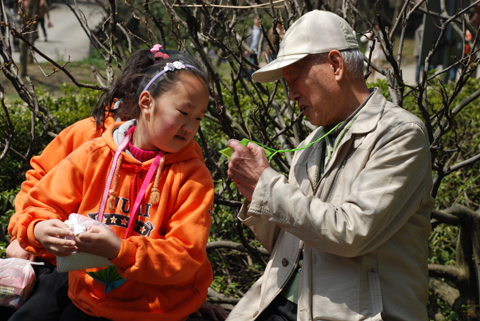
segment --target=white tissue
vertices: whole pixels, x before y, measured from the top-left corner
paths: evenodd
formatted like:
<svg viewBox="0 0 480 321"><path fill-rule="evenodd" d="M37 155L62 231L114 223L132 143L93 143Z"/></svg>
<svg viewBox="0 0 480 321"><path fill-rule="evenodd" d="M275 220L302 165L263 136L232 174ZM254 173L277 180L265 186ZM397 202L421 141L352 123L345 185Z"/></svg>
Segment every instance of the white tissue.
<svg viewBox="0 0 480 321"><path fill-rule="evenodd" d="M57 256L57 268L58 272L66 272L76 270L82 270L92 268L103 267L113 265L107 258L87 253L79 252L74 252L72 255L63 257ZM65 222L73 231L75 235L88 231L93 226L104 226L110 228L110 227L101 222L89 218L79 214L73 213L69 215L69 219Z"/></svg>

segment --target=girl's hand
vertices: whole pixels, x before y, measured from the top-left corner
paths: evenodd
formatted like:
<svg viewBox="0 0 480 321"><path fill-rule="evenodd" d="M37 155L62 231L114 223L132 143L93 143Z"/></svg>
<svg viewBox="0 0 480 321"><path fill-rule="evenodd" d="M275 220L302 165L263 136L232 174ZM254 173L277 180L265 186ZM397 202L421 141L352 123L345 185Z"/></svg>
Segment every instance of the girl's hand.
<svg viewBox="0 0 480 321"><path fill-rule="evenodd" d="M106 227L100 226L92 226L87 232L81 233L75 236L76 245L79 251L107 258L108 259L114 259L118 254L120 250L121 246L121 239L110 229Z"/></svg>
<svg viewBox="0 0 480 321"><path fill-rule="evenodd" d="M33 262L35 259L35 255L31 253L24 250L19 244L18 240L16 239L15 239L7 246L6 253L7 258L17 258L29 260Z"/></svg>
<svg viewBox="0 0 480 321"><path fill-rule="evenodd" d="M71 238L72 238L74 234L72 230L63 222L57 219L51 219L37 223L34 228L34 233L35 237L44 247L47 251L55 255L60 256L68 256L77 250L75 243ZM70 239L66 239L68 236Z"/></svg>

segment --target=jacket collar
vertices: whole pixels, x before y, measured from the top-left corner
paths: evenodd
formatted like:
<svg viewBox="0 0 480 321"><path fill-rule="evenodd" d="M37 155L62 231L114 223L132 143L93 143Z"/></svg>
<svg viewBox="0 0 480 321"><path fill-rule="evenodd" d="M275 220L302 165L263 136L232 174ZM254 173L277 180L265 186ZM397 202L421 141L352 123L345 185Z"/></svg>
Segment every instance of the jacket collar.
<svg viewBox="0 0 480 321"><path fill-rule="evenodd" d="M387 101L378 88L374 88L374 93L370 97L363 108L359 111L358 116L352 125L347 131L339 144L337 149L332 156L328 164L324 169L324 173L327 173L332 167L341 150L352 137L352 135L369 133L375 129L383 113ZM322 153L324 153L323 142L321 141L310 147L312 149L308 152L307 163L307 174L314 190L315 190L319 183L319 173L320 169L319 162ZM311 136L307 143L314 139L323 128L317 128Z"/></svg>
<svg viewBox="0 0 480 321"><path fill-rule="evenodd" d="M348 129L338 146L331 159L329 163L331 165L335 163L335 160L339 154L341 150L352 137L354 135L363 135L367 133L372 132L376 128L379 121L382 116L387 101L378 88L374 88L375 92L373 94L368 100L363 108L359 111L357 119L353 122L352 126ZM325 170L326 173L328 169L329 165ZM359 145L357 143L357 148Z"/></svg>
<svg viewBox="0 0 480 321"><path fill-rule="evenodd" d="M370 132L374 130L381 116L386 105L387 101L378 88L374 88L374 93L366 103L359 113L357 118L350 128L349 132L352 134L362 134Z"/></svg>

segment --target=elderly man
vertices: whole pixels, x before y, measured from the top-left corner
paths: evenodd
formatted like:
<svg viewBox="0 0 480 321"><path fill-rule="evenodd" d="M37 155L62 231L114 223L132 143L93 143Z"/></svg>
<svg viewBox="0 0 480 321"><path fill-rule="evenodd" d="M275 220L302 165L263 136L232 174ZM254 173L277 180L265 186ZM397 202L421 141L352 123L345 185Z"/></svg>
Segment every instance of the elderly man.
<svg viewBox="0 0 480 321"><path fill-rule="evenodd" d="M242 208L238 218L250 227L271 256L264 274L252 287L234 309L226 320L427 320L426 304L428 297L427 271L428 239L430 229L429 216L434 204L431 194L431 169L428 138L423 123L415 116L385 99L377 88L368 90L362 74L363 59L354 32L345 20L332 13L317 10L305 14L289 28L283 39L277 59L254 73L253 79L258 82L269 82L283 77L288 82L290 99L297 102L300 109L314 125L321 125L301 145L315 144L295 153L288 180L270 167L262 149L251 142L245 147L232 139L228 144L233 150L228 173L249 203Z"/></svg>

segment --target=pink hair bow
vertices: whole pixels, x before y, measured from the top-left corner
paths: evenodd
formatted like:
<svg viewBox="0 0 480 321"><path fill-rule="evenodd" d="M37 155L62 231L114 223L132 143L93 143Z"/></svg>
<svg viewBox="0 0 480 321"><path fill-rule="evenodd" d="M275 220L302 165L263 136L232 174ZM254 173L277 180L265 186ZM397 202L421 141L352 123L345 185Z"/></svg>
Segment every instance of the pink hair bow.
<svg viewBox="0 0 480 321"><path fill-rule="evenodd" d="M155 44L150 50L153 54L154 52L154 57L155 61L157 61L163 59L169 58L169 55L160 51L162 49L162 45L158 44Z"/></svg>
<svg viewBox="0 0 480 321"><path fill-rule="evenodd" d="M163 59L169 58L169 55L165 53L163 53L159 51L154 54L155 61L157 61Z"/></svg>
<svg viewBox="0 0 480 321"><path fill-rule="evenodd" d="M154 53L162 49L162 45L158 44L156 44L149 50L153 53Z"/></svg>

